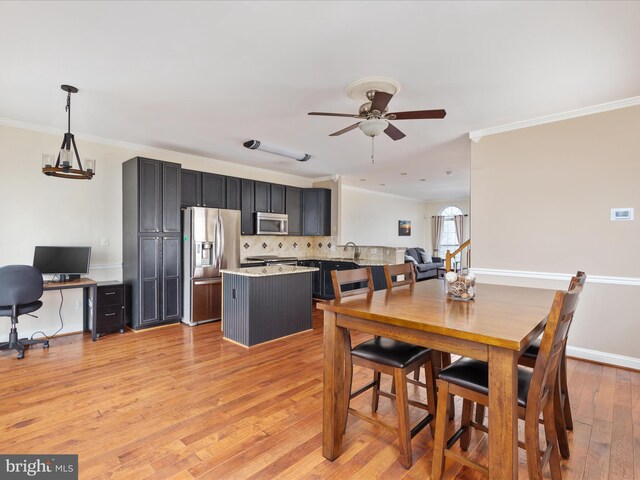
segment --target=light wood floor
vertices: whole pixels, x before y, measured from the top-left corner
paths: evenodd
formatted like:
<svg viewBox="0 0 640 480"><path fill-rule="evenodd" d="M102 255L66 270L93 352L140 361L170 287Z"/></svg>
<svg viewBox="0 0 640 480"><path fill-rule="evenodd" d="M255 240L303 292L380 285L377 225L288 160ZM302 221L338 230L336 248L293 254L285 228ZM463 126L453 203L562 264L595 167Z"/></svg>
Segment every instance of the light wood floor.
<svg viewBox="0 0 640 480"><path fill-rule="evenodd" d="M342 455L332 463L321 456L322 392L322 325L320 312L314 310L314 330L299 335L248 350L222 340L219 324L208 324L193 328L177 325L139 333L113 334L92 343L89 336L76 335L54 339L48 351L37 348L27 352L24 360L16 360L13 353L0 351L0 377L3 381L0 402L0 453L79 453L80 478L160 479L165 478L250 479L430 479L432 438L428 427L412 440L414 467L407 471L398 464L395 438L388 432L350 417ZM572 458L564 463L564 479L640 479L640 373L571 360L569 364L570 390L576 428L570 435ZM470 454L476 459L487 458L486 435L474 431ZM447 463L447 478L478 478L478 473ZM356 370L354 386L369 379L367 371ZM388 399L381 398L381 414L394 412ZM357 408L368 408L369 396L365 395L354 402ZM524 453L520 455L520 478L526 478Z"/></svg>

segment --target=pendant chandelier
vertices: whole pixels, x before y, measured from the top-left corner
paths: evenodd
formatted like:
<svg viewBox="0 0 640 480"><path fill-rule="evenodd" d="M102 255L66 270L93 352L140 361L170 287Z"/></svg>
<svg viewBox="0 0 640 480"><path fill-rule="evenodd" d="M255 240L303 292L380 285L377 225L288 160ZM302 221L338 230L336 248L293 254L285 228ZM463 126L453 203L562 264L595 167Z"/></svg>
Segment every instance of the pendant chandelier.
<svg viewBox="0 0 640 480"><path fill-rule="evenodd" d="M77 179L92 179L95 173L95 160L91 159L85 159L85 170L80 160L74 137L70 130L71 102L71 94L79 92L77 88L69 85L61 85L61 89L67 92L67 101L65 109L68 117L68 129L64 136L61 147L54 165L54 154L42 153L42 171L45 175L62 178ZM78 166L74 169L74 155Z"/></svg>

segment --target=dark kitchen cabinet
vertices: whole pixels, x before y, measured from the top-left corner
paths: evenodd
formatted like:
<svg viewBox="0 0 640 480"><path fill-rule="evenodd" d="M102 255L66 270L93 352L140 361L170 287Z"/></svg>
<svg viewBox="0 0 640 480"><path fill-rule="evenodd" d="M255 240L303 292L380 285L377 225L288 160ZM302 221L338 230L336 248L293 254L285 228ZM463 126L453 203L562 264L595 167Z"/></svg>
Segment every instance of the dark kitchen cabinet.
<svg viewBox="0 0 640 480"><path fill-rule="evenodd" d="M272 184L264 182L255 181L255 206L254 211L256 212L285 213L285 185Z"/></svg>
<svg viewBox="0 0 640 480"><path fill-rule="evenodd" d="M284 214L286 209L285 201L286 195L286 190L284 185L272 184L270 186L270 212L275 213Z"/></svg>
<svg viewBox="0 0 640 480"><path fill-rule="evenodd" d="M226 177L226 208L233 210L241 210L241 179L234 177Z"/></svg>
<svg viewBox="0 0 640 480"><path fill-rule="evenodd" d="M226 176L209 173L202 173L202 204L204 207L221 208L226 208Z"/></svg>
<svg viewBox="0 0 640 480"><path fill-rule="evenodd" d="M251 235L255 234L254 209L254 180L241 179L241 235Z"/></svg>
<svg viewBox="0 0 640 480"><path fill-rule="evenodd" d="M322 262L315 260L299 260L297 263L298 266L309 267L313 267L319 270L312 272L312 298L322 298Z"/></svg>
<svg viewBox="0 0 640 480"><path fill-rule="evenodd" d="M139 312L136 323L140 326L154 325L159 323L160 319L159 309L160 285L161 240L160 237L140 237L139 242L140 263L139 282Z"/></svg>
<svg viewBox="0 0 640 480"><path fill-rule="evenodd" d="M162 233L173 233L180 234L181 230L180 214L181 186L181 168L179 164L162 162L162 191L161 195L162 199Z"/></svg>
<svg viewBox="0 0 640 480"><path fill-rule="evenodd" d="M161 177L162 169L161 162L142 158L140 158L137 166L136 179L138 179L137 186L139 204L138 227L138 231L142 233L156 233L160 231L162 219L161 186Z"/></svg>
<svg viewBox="0 0 640 480"><path fill-rule="evenodd" d="M123 163L123 277L128 298L125 303L127 310L127 321L136 329L179 321L181 317L181 278L180 257L181 241L180 208L182 200L181 188L183 183L181 168L178 164L136 157ZM188 183L189 175L183 181Z"/></svg>
<svg viewBox="0 0 640 480"><path fill-rule="evenodd" d="M255 185L254 210L256 212L271 212L271 185L268 183L257 181L254 182Z"/></svg>
<svg viewBox="0 0 640 480"><path fill-rule="evenodd" d="M163 283L161 289L162 299L161 303L162 307L162 318L166 321L179 321L181 318L182 296L181 270L181 237L163 237L161 254L162 262L162 275Z"/></svg>
<svg viewBox="0 0 640 480"><path fill-rule="evenodd" d="M201 206L202 202L202 193L201 189L202 183L202 173L197 171L183 169L181 172L181 207Z"/></svg>
<svg viewBox="0 0 640 480"><path fill-rule="evenodd" d="M309 189L303 189L303 235L322 236L327 236L331 235L331 190L320 188L311 188Z"/></svg>
<svg viewBox="0 0 640 480"><path fill-rule="evenodd" d="M302 214L302 189L300 188L286 186L286 192L285 212L288 216L288 227L289 235L303 235L302 222L303 217Z"/></svg>

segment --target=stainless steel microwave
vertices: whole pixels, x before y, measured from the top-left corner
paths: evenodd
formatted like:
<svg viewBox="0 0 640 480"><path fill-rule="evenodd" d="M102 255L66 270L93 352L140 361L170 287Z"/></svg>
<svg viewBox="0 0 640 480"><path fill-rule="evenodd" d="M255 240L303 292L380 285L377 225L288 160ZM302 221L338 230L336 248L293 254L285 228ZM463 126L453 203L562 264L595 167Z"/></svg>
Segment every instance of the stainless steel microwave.
<svg viewBox="0 0 640 480"><path fill-rule="evenodd" d="M256 212L256 234L269 235L288 235L288 214L280 214L261 212Z"/></svg>

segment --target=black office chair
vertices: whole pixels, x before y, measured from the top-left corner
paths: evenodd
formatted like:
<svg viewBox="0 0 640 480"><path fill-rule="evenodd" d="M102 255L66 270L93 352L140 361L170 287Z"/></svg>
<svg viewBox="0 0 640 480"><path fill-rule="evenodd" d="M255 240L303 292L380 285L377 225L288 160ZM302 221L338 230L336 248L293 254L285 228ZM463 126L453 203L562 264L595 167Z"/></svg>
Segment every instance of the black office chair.
<svg viewBox="0 0 640 480"><path fill-rule="evenodd" d="M42 343L44 348L49 348L49 340L37 339L18 339L17 327L18 316L30 313L39 309L43 304L39 300L43 293L43 278L40 272L34 267L25 265L8 265L0 268L0 316L11 317L11 329L8 342L0 343L0 350L9 350L14 349L18 351L17 359L23 358L25 347Z"/></svg>

